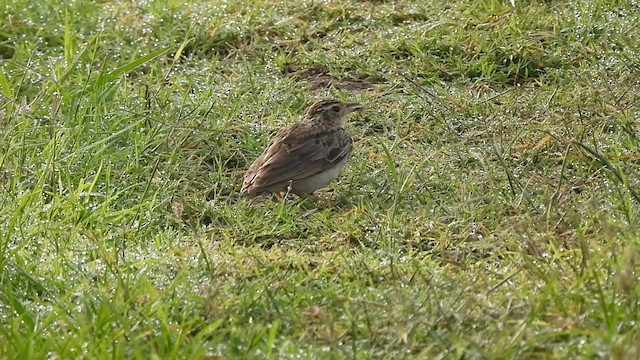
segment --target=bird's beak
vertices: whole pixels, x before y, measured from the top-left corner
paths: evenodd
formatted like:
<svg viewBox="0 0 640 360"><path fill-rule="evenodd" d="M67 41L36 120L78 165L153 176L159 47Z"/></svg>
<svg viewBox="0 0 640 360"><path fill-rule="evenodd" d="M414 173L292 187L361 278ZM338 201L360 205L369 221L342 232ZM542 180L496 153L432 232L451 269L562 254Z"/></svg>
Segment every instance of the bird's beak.
<svg viewBox="0 0 640 360"><path fill-rule="evenodd" d="M346 114L349 114L355 111L362 109L363 107L361 104L357 103L347 103L346 106Z"/></svg>

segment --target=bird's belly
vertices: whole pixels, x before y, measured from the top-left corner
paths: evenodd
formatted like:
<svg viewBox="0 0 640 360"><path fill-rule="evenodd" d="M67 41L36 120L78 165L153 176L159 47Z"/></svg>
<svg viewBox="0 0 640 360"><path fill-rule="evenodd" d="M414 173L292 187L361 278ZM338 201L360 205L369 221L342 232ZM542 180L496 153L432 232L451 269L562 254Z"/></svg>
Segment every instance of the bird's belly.
<svg viewBox="0 0 640 360"><path fill-rule="evenodd" d="M334 180L338 177L342 169L345 165L348 157L345 157L342 161L335 166L325 171L315 175L308 178L297 181L292 184L292 191L297 194L307 194L324 187Z"/></svg>

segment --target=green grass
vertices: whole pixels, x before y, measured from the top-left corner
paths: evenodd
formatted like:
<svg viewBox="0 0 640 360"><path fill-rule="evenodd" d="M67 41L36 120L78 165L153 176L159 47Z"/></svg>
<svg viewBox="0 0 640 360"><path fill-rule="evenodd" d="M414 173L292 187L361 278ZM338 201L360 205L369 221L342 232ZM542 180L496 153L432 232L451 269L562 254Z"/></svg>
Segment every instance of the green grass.
<svg viewBox="0 0 640 360"><path fill-rule="evenodd" d="M0 358L133 358L148 359L337 358L447 358L472 359L573 358L634 359L639 356L640 160L640 8L635 1L515 1L515 9L506 1L302 1L154 2L0 1L0 130ZM341 178L319 193L319 201L267 199L252 205L239 192L243 174L277 129L296 120L308 104L325 96L366 103L367 110L351 117L349 126L357 148Z"/></svg>

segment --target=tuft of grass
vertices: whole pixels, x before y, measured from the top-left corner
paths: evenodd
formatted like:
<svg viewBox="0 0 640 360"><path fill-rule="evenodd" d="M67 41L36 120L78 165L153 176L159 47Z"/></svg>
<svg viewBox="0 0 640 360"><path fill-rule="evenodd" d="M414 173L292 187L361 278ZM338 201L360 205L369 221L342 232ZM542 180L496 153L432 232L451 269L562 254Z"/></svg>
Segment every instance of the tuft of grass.
<svg viewBox="0 0 640 360"><path fill-rule="evenodd" d="M595 0L548 2L470 0L453 2L301 1L286 4L268 1L194 2L51 2L39 4L20 0L5 5L0 17L0 337L1 358L402 358L638 358L638 268L640 249L638 221L638 67L640 30L638 4ZM327 96L367 103L367 110L351 118L348 126L357 147L344 174L314 201L292 197L250 203L239 194L243 173L279 128L296 120L311 101Z"/></svg>

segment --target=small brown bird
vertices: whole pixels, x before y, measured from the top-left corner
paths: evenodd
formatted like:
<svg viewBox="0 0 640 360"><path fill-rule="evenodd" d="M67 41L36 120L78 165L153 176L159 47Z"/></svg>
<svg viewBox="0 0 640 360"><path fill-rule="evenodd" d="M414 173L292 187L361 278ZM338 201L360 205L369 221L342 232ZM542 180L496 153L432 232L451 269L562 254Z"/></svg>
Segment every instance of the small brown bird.
<svg viewBox="0 0 640 360"><path fill-rule="evenodd" d="M307 109L303 121L292 125L282 130L265 150L250 167L244 177L242 191L252 197L264 194L276 193L288 190L298 195L310 194L327 185L337 177L347 161L353 150L353 141L347 131L343 127L346 121L345 116L363 107L358 103L346 103L336 100L323 100L315 103Z"/></svg>

